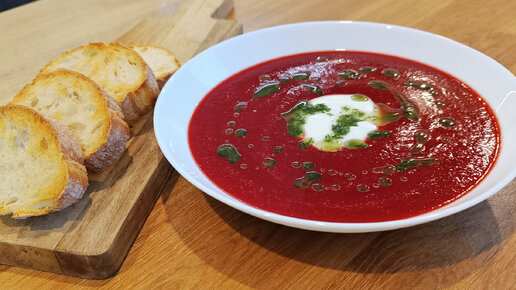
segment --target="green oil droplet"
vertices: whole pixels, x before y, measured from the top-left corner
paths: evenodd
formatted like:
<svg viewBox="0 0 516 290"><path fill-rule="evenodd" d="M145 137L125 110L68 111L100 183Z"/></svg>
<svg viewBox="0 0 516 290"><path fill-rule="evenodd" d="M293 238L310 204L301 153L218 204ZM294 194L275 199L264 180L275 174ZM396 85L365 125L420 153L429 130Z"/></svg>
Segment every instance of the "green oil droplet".
<svg viewBox="0 0 516 290"><path fill-rule="evenodd" d="M380 139L380 138L388 136L391 134L391 131L381 130L375 130L368 133L368 138L372 140Z"/></svg>
<svg viewBox="0 0 516 290"><path fill-rule="evenodd" d="M421 166L430 166L436 163L437 163L437 159L432 157L415 157L413 158L408 158L401 160L401 162L395 166L398 171L405 171L411 168L413 168Z"/></svg>
<svg viewBox="0 0 516 290"><path fill-rule="evenodd" d="M263 74L265 75L261 75L259 78L259 80L264 81L266 81L271 80L271 76L267 74Z"/></svg>
<svg viewBox="0 0 516 290"><path fill-rule="evenodd" d="M247 132L246 129L241 128L236 130L235 131L235 135L238 137L242 137L246 136Z"/></svg>
<svg viewBox="0 0 516 290"><path fill-rule="evenodd" d="M418 154L422 152L425 148L426 147L422 144L417 144L417 143L412 146L411 147L409 151L412 154Z"/></svg>
<svg viewBox="0 0 516 290"><path fill-rule="evenodd" d="M327 173L331 176L334 176L338 174L338 171L333 169L328 169Z"/></svg>
<svg viewBox="0 0 516 290"><path fill-rule="evenodd" d="M321 191L325 188L320 184L315 183L313 184L312 185L312 189L315 191Z"/></svg>
<svg viewBox="0 0 516 290"><path fill-rule="evenodd" d="M404 84L404 85L416 88L417 89L423 90L426 91L431 91L433 90L433 86L429 84L421 82L415 81L406 81Z"/></svg>
<svg viewBox="0 0 516 290"><path fill-rule="evenodd" d="M379 179L379 185L384 186L390 186L392 183L392 179L391 179L387 177L382 177L380 178Z"/></svg>
<svg viewBox="0 0 516 290"><path fill-rule="evenodd" d="M351 173L345 173L344 177L348 180L354 180L356 179L356 175Z"/></svg>
<svg viewBox="0 0 516 290"><path fill-rule="evenodd" d="M394 69L385 69L381 71L382 75L383 75L387 77L394 78L398 78L400 75L398 71Z"/></svg>
<svg viewBox="0 0 516 290"><path fill-rule="evenodd" d="M376 174L392 174L396 171L396 167L392 165L386 165L384 166L374 167L372 170L373 173Z"/></svg>
<svg viewBox="0 0 516 290"><path fill-rule="evenodd" d="M322 174L318 172L314 171L309 171L303 177L299 178L296 179L293 184L295 188L302 189L307 188L311 184L316 181L320 180L322 178Z"/></svg>
<svg viewBox="0 0 516 290"><path fill-rule="evenodd" d="M322 178L322 174L318 172L314 171L309 171L305 174L305 178L310 181L317 181L321 179Z"/></svg>
<svg viewBox="0 0 516 290"><path fill-rule="evenodd" d="M302 168L306 170L312 170L316 167L315 166L313 163L309 162L302 162Z"/></svg>
<svg viewBox="0 0 516 290"><path fill-rule="evenodd" d="M354 70L350 69L347 69L343 71L339 73L338 72L338 77L342 78L343 79L357 79L358 77L358 72Z"/></svg>
<svg viewBox="0 0 516 290"><path fill-rule="evenodd" d="M309 72L300 72L296 73L292 75L292 79L299 81L300 80L307 80L309 78L310 74Z"/></svg>
<svg viewBox="0 0 516 290"><path fill-rule="evenodd" d="M321 87L317 86L318 85L308 84L303 84L302 87L314 93L319 96L322 96L324 93Z"/></svg>
<svg viewBox="0 0 516 290"><path fill-rule="evenodd" d="M297 161L295 161L291 163L292 167L295 168L299 168L301 167L301 163Z"/></svg>
<svg viewBox="0 0 516 290"><path fill-rule="evenodd" d="M234 108L235 111L241 111L246 108L247 108L248 104L247 102L239 102Z"/></svg>
<svg viewBox="0 0 516 290"><path fill-rule="evenodd" d="M445 118L440 118L439 120L439 124L440 124L445 127L451 127L455 126L455 120L453 118L449 118L447 117Z"/></svg>
<svg viewBox="0 0 516 290"><path fill-rule="evenodd" d="M369 66L365 66L360 68L359 67L359 71L366 73L371 73L377 70L377 69L378 68Z"/></svg>
<svg viewBox="0 0 516 290"><path fill-rule="evenodd" d="M275 153L279 153L282 152L283 148L282 146L275 146L273 149L273 150Z"/></svg>
<svg viewBox="0 0 516 290"><path fill-rule="evenodd" d="M366 143L362 140L356 139L352 139L347 141L344 143L344 146L351 149L360 148L364 148L368 147L367 143Z"/></svg>
<svg viewBox="0 0 516 290"><path fill-rule="evenodd" d="M279 90L280 84L279 82L271 82L262 85L258 87L254 93L253 97L255 98L259 98L263 97L268 96Z"/></svg>
<svg viewBox="0 0 516 290"><path fill-rule="evenodd" d="M420 144L424 144L425 143L429 140L430 136L430 135L427 131L423 130L417 130L414 134L414 138L416 142L416 143Z"/></svg>
<svg viewBox="0 0 516 290"><path fill-rule="evenodd" d="M368 192L370 189L370 187L366 185L362 184L360 184L356 186L357 191L362 192Z"/></svg>
<svg viewBox="0 0 516 290"><path fill-rule="evenodd" d="M355 94L351 96L351 99L354 101L361 102L365 102L369 100L370 99L366 96L361 94Z"/></svg>
<svg viewBox="0 0 516 290"><path fill-rule="evenodd" d="M227 157L230 164L231 163L232 164L237 163L241 156L234 145L230 144L221 144L217 149L217 153L218 155L223 157Z"/></svg>
<svg viewBox="0 0 516 290"><path fill-rule="evenodd" d="M280 83L285 83L291 80L291 79L290 77L282 76L280 77L279 78Z"/></svg>
<svg viewBox="0 0 516 290"><path fill-rule="evenodd" d="M230 127L234 127L236 124L236 122L234 121L229 121L228 123L227 121L227 126Z"/></svg>
<svg viewBox="0 0 516 290"><path fill-rule="evenodd" d="M447 106L446 102L442 101L437 101L436 104L437 107L441 108L445 108Z"/></svg>
<svg viewBox="0 0 516 290"><path fill-rule="evenodd" d="M268 158L265 158L263 162L263 166L266 168L270 168L276 165L276 161L272 158L266 157Z"/></svg>
<svg viewBox="0 0 516 290"><path fill-rule="evenodd" d="M316 62L325 62L329 60L325 57L319 56L316 58Z"/></svg>
<svg viewBox="0 0 516 290"><path fill-rule="evenodd" d="M413 154L418 154L424 150L425 149L424 144L429 140L430 136L430 135L427 131L423 130L418 130L414 133L414 137L415 143L410 149L410 153Z"/></svg>
<svg viewBox="0 0 516 290"><path fill-rule="evenodd" d="M382 81L377 80L373 80L373 81L368 82L368 85L373 88L379 90L390 90L390 86L386 83Z"/></svg>

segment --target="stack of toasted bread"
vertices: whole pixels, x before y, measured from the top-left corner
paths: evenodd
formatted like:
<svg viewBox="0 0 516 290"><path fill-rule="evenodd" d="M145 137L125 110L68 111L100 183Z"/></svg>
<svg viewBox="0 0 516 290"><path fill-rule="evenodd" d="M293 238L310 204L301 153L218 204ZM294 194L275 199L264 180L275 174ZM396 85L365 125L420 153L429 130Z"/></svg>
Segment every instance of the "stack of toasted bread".
<svg viewBox="0 0 516 290"><path fill-rule="evenodd" d="M111 166L124 152L126 143L130 136L129 124L133 124L144 114L152 109L163 84L178 69L179 64L173 54L165 48L145 45L129 47L119 44L92 43L66 52L43 68L33 81L22 89L7 106L0 107L0 215L11 214L13 218L23 218L45 214L65 208L80 199L86 190L88 183L88 173L99 172Z"/></svg>

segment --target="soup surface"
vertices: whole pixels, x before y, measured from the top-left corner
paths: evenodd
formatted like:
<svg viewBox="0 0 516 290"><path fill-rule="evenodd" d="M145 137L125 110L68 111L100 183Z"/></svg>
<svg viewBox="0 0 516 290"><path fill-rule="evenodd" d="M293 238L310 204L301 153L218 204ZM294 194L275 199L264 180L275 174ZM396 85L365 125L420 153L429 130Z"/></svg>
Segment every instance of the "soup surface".
<svg viewBox="0 0 516 290"><path fill-rule="evenodd" d="M387 55L359 52L326 51L288 56L262 63L238 73L218 85L203 99L194 112L189 127L189 145L199 167L217 186L230 195L252 206L283 215L305 219L334 222L375 222L401 219L422 214L443 206L467 193L486 175L496 159L500 139L499 126L491 109L477 93L465 84L444 72L420 63Z"/></svg>

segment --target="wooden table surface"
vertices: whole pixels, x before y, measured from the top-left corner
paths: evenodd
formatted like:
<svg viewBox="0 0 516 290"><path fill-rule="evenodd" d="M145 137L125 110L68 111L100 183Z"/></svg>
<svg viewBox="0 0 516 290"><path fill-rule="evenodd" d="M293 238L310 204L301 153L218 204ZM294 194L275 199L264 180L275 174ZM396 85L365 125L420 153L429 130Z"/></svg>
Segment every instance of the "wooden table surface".
<svg viewBox="0 0 516 290"><path fill-rule="evenodd" d="M386 232L361 234L335 234L304 231L266 222L235 210L202 193L175 172L170 179L117 275L105 280L87 280L38 271L0 265L0 288L10 289L19 288L61 289L65 287L156 288L311 288L393 289L414 288L516 289L516 180L489 199L461 213L430 223L410 228ZM468 0L387 0L377 1L319 0L315 1L281 0L235 1L235 17L244 27L244 32L284 23L317 20L356 20L380 22L408 26L443 35L468 45L492 57L515 74L516 70L516 1ZM88 42L113 40L122 35L143 19L154 17L170 17L177 7L177 0L89 0L41 0L0 14L0 93L0 104L6 104L18 90L33 77L46 62L63 51Z"/></svg>

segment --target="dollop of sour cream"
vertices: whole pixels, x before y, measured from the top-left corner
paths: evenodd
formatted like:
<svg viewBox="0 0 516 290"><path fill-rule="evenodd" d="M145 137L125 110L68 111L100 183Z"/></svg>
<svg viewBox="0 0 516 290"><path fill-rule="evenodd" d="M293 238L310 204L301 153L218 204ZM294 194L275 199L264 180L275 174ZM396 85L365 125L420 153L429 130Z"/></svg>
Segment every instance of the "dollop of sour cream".
<svg viewBox="0 0 516 290"><path fill-rule="evenodd" d="M367 96L356 94L335 94L322 96L308 101L311 105L324 104L329 110L329 111L306 116L306 121L304 125L304 140L310 140L313 145L320 150L325 151L337 151L345 147L354 148L367 146L365 143L368 134L378 129L373 122L376 113L375 108L375 104ZM345 135L339 134L339 138L330 138L335 135L334 126L339 124L338 120L343 116L347 115L356 117L358 113L358 119L363 119L350 126L348 131Z"/></svg>

